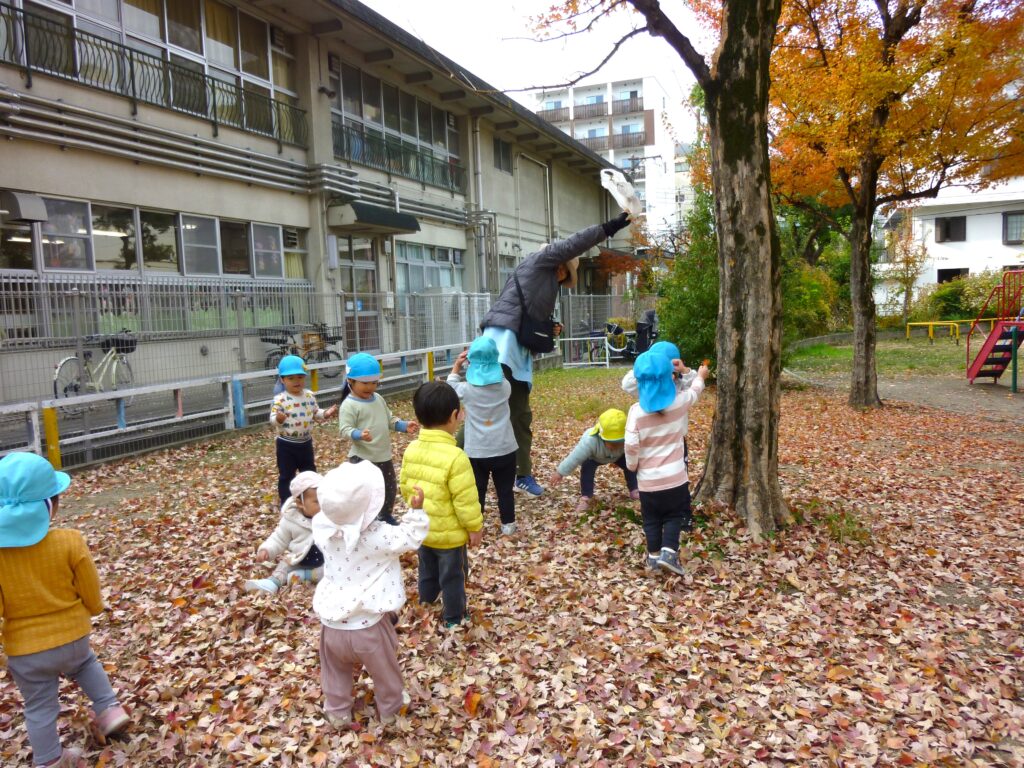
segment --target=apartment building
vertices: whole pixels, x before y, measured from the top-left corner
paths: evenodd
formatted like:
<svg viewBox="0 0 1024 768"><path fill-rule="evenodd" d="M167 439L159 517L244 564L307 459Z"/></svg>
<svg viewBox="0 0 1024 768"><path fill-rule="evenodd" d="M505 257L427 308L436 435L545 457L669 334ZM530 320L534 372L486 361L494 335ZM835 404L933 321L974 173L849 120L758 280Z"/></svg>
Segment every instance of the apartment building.
<svg viewBox="0 0 1024 768"><path fill-rule="evenodd" d="M413 294L497 291L516 262L546 242L605 219L616 211L597 174L612 161L576 141L356 0L291 0L286 4L239 0L0 0L0 238L0 365L7 371L48 371L80 334L129 328L148 341L135 355L148 355L150 379L167 378L159 364L176 344L198 350L172 371L173 375L208 375L252 343L251 359L260 359L256 328L321 320L345 330L345 350L387 351L415 341L402 333ZM28 375L4 383L4 400L37 397ZM472 323L460 317L454 333L472 331Z"/></svg>
<svg viewBox="0 0 1024 768"><path fill-rule="evenodd" d="M581 84L565 88L549 89L533 92L535 112L624 172L631 181L645 204L648 226L653 233L675 230L679 222L675 184L675 143L666 124L669 95L656 77L646 76L631 79Z"/></svg>

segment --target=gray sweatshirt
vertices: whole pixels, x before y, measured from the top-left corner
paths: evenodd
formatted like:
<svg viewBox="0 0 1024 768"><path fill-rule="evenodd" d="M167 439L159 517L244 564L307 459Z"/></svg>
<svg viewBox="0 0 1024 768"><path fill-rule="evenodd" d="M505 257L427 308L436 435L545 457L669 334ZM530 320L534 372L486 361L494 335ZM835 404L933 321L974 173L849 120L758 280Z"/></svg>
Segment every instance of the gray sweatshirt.
<svg viewBox="0 0 1024 768"><path fill-rule="evenodd" d="M447 383L455 389L466 410L465 427L465 452L471 458L488 458L502 456L516 451L518 447L511 424L509 402L511 384L504 378L493 384L478 386L470 384L454 372L447 377Z"/></svg>
<svg viewBox="0 0 1024 768"><path fill-rule="evenodd" d="M615 443L615 448L609 450L603 439L598 434L591 434L592 427L585 432L569 455L558 465L557 472L564 477L572 473L588 459L602 465L615 462L624 455L624 442Z"/></svg>

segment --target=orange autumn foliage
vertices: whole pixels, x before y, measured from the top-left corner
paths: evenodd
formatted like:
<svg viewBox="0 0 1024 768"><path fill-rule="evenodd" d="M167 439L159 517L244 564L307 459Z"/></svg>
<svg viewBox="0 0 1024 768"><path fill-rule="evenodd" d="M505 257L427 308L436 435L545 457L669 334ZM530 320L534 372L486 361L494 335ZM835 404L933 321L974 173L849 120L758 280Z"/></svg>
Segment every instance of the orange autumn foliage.
<svg viewBox="0 0 1024 768"><path fill-rule="evenodd" d="M1024 113L1019 109L1021 80L1024 75L1024 4L1013 0L916 0L883 0L878 4L849 0L802 0L785 2L772 61L773 182L785 196L820 195L825 205L839 206L875 198L876 205L931 196L949 183L968 183L980 188L999 178L1024 173ZM907 18L905 33L897 40L885 37L878 5L885 9L894 25ZM875 184L875 195L864 195L861 186Z"/></svg>

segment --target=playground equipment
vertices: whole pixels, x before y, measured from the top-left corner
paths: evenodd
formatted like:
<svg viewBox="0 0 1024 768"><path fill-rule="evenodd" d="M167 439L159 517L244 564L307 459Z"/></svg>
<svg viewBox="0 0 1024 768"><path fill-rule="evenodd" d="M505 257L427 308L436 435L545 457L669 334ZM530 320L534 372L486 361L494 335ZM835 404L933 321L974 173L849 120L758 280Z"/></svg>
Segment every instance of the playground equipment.
<svg viewBox="0 0 1024 768"><path fill-rule="evenodd" d="M1016 362L1019 348L1024 338L1024 270L1004 271L1002 283L992 289L978 317L972 324L967 336L966 348L967 374L968 382L973 383L978 377L991 377L994 383L1012 363L1014 378L1013 385L1016 390ZM974 334L982 318L992 317L991 330L980 343L975 341Z"/></svg>

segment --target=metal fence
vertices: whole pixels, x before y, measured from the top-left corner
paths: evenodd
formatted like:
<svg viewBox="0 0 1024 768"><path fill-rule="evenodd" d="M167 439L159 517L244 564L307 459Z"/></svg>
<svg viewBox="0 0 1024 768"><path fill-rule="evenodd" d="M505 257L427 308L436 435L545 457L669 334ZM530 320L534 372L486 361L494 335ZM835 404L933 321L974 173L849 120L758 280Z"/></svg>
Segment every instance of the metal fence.
<svg viewBox="0 0 1024 768"><path fill-rule="evenodd" d="M62 363L73 359L94 391L130 384L141 386L192 378L229 375L273 368L282 354L294 352L315 363L339 362L357 350L388 355L411 349L443 348L473 340L494 296L446 291L417 294L369 293L316 293L305 283L221 279L211 280L101 276L0 276L0 403L35 401L63 394L68 385L60 380ZM567 295L560 300L559 314L569 338L603 338L605 323L613 317L628 326L654 303L654 297ZM107 350L101 346L108 338L125 331L133 341L116 368L108 362L106 371L99 371ZM594 359L590 351L566 353L565 363Z"/></svg>

